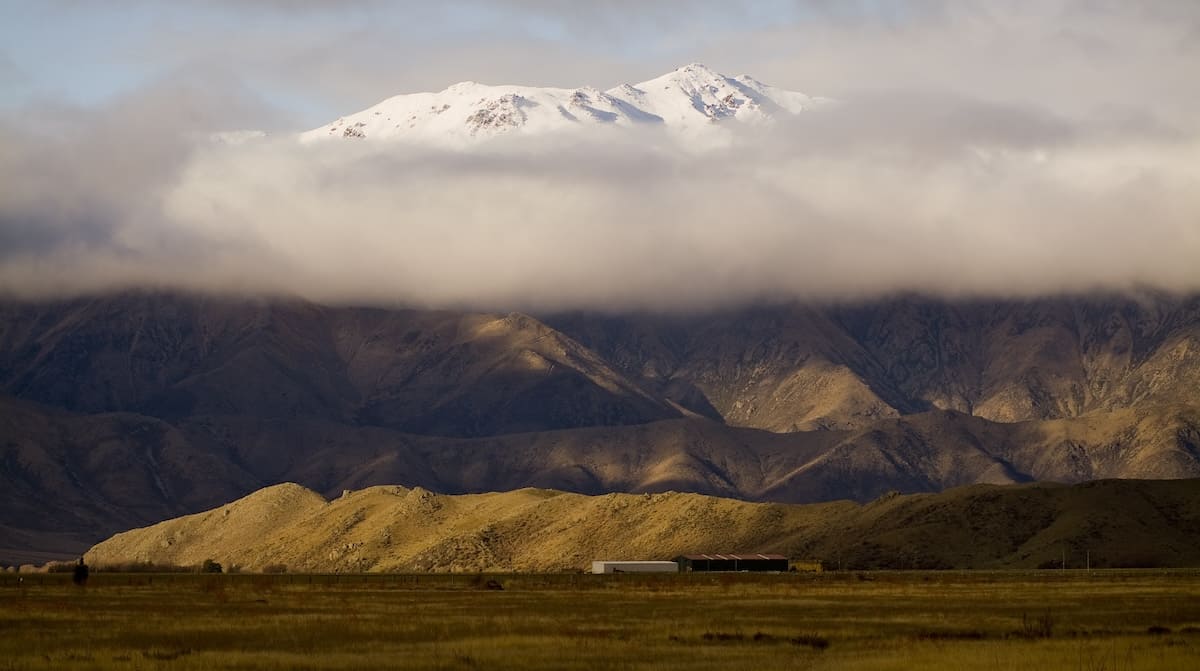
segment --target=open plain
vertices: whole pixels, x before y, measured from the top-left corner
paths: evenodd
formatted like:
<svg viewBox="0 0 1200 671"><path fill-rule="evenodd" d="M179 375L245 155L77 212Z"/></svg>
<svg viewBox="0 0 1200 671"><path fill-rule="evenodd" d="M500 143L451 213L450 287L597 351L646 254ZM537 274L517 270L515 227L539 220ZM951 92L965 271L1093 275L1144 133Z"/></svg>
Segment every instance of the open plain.
<svg viewBox="0 0 1200 671"><path fill-rule="evenodd" d="M1200 571L1040 571L990 572L837 572L771 575L735 574L628 575L538 574L506 575L466 574L217 575L96 573L84 588L73 586L67 574L0 575L0 669L647 669L1077 669L1082 671L1191 670L1200 665Z"/></svg>

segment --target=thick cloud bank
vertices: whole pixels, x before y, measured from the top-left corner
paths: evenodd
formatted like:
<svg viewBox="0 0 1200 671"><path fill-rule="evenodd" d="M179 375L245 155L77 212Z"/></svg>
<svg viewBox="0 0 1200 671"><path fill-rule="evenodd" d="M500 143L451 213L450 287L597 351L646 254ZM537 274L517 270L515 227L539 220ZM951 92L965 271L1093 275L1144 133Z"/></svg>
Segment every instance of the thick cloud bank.
<svg viewBox="0 0 1200 671"><path fill-rule="evenodd" d="M1095 1L831 3L794 0L752 13L709 1L569 4L533 0L451 3L457 8L416 23L430 39L397 39L389 7L418 4L361 2L362 29L334 31L343 2L188 3L183 8L218 7L203 39L147 30L134 54L175 55L168 82L86 110L36 101L0 109L0 293L38 297L143 286L295 295L323 300L493 309L691 309L766 299L855 298L910 291L945 295L1036 295L1145 287L1200 292L1200 87L1193 85L1200 60L1200 4ZM605 133L595 137L508 137L470 153L353 142L301 144L285 133L240 143L211 141L209 130L273 124L258 97L303 86L327 93L352 84L366 102L417 88L440 88L457 80L613 84L593 77L596 72L638 72L640 78L697 58L729 73L748 72L769 84L834 97L838 104L803 113L795 120L752 130L723 150L702 151L670 141L663 134ZM595 56L586 44L620 44L643 64ZM0 81L35 83L0 48Z"/></svg>
<svg viewBox="0 0 1200 671"><path fill-rule="evenodd" d="M1150 286L1179 291L1200 291L1200 141L1183 131L1125 119L1070 121L1039 111L948 97L896 94L846 101L743 136L727 149L695 153L655 135L607 134L598 138L506 138L474 152L442 152L386 143L326 142L303 146L290 137L230 144L204 140L175 144L142 123L127 128L112 119L46 135L7 126L2 180L7 186L0 212L0 285L20 295L44 295L143 285L293 294L319 300L501 308L692 308L769 298L845 298L896 292L1020 295Z"/></svg>

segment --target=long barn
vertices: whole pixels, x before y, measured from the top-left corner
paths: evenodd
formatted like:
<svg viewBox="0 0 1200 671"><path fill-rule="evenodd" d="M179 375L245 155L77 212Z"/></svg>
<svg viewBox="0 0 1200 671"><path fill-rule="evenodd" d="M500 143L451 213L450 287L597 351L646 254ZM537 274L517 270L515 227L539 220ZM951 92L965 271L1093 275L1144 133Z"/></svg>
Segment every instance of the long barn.
<svg viewBox="0 0 1200 671"><path fill-rule="evenodd" d="M598 560L592 562L592 573L597 574L628 573L674 573L679 571L678 565L672 561L626 561Z"/></svg>
<svg viewBox="0 0 1200 671"><path fill-rule="evenodd" d="M753 571L772 572L770 571L787 572L789 568L787 556L775 554L690 554L679 556L674 560L679 566L680 572L730 572Z"/></svg>

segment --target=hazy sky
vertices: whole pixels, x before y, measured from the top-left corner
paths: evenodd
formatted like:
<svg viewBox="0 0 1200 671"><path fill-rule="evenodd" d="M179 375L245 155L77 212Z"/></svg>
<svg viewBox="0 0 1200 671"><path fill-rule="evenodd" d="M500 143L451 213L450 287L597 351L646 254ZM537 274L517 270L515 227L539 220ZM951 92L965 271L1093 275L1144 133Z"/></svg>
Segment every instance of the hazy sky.
<svg viewBox="0 0 1200 671"><path fill-rule="evenodd" d="M0 290L40 296L146 284L253 291L285 291L323 300L392 301L494 308L693 307L765 298L862 296L899 291L1007 295L1149 286L1200 290L1200 3L1107 0L887 1L782 0L746 3L693 0L390 2L379 0L44 0L0 5ZM648 79L695 60L730 75L748 73L770 84L841 101L715 156L663 153L639 142L532 142L482 158L450 153L315 151L295 146L287 136L403 92L440 89L459 81L605 87ZM202 140L211 130L268 129L276 139L250 147L214 147Z"/></svg>

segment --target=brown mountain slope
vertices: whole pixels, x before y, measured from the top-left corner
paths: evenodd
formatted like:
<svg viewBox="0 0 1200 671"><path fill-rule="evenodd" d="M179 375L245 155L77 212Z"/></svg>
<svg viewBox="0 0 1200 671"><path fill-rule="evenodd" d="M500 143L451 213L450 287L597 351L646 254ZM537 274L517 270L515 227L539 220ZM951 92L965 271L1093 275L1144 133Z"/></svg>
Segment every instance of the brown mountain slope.
<svg viewBox="0 0 1200 671"><path fill-rule="evenodd" d="M783 432L801 430L858 428L879 419L925 408L909 401L885 380L886 369L825 309L800 305L785 306L699 316L668 317L647 315L615 316L580 314L550 316L548 322L590 347L630 375L638 376L687 407L702 412L706 407L730 424ZM695 399L702 399L705 406L695 407Z"/></svg>
<svg viewBox="0 0 1200 671"><path fill-rule="evenodd" d="M337 422L379 425L422 434L472 436L572 427L638 423L681 416L675 408L640 388L583 347L530 317L428 311L331 308L296 302L272 302L156 294L124 294L119 296L42 304L0 303L0 391L20 398L78 412L133 412L167 419L197 415L242 415L268 418L317 418Z"/></svg>
<svg viewBox="0 0 1200 671"><path fill-rule="evenodd" d="M932 409L950 409L1002 422L1074 417L1146 404L1193 402L1200 383L1200 297L1142 296L1099 296L1035 300L945 301L905 297L848 305L781 305L694 316L605 315L577 314L547 316L548 323L589 347L634 378L639 376L668 396L679 389L703 396L728 423L780 431L816 428L859 428L880 418Z"/></svg>
<svg viewBox="0 0 1200 671"><path fill-rule="evenodd" d="M11 564L26 561L27 553L48 552L60 557L80 552L105 533L202 509L241 495L265 484L222 454L198 448L173 425L158 419L127 413L77 415L0 395L0 561Z"/></svg>
<svg viewBox="0 0 1200 671"><path fill-rule="evenodd" d="M532 486L596 494L613 491L654 492L672 489L753 500L808 502L840 499L869 500L889 491L930 492L971 483L1010 483L1043 480L1074 482L1103 478L1200 477L1200 455L1195 437L1200 429L1200 410L1193 407L1137 409L1048 422L1000 424L954 412L935 412L879 421L865 429L781 434L727 426L701 419L674 420L626 427L601 427L468 439L444 439L403 435L381 429L316 423L209 418L184 425L183 431L204 451L228 452L266 481L294 480L330 493L394 481L448 493L506 490ZM287 461L278 459L278 445L289 445ZM214 434L221 434L221 442L205 446Z"/></svg>
<svg viewBox="0 0 1200 671"><path fill-rule="evenodd" d="M1065 555L1070 566L1080 568L1088 557L1092 566L1200 566L1200 480L1182 481L1102 481L1078 485L971 486L936 494L887 497L865 505L843 502L809 505L759 504L680 493L589 496L532 489L503 493L449 496L395 486L349 492L330 502L297 485L278 485L210 511L119 534L89 550L87 561L100 565L139 561L195 565L208 558L252 570L279 563L302 571L536 571L586 568L593 559L669 558L687 552L778 552L851 568L938 568L1031 567L1057 565Z"/></svg>

